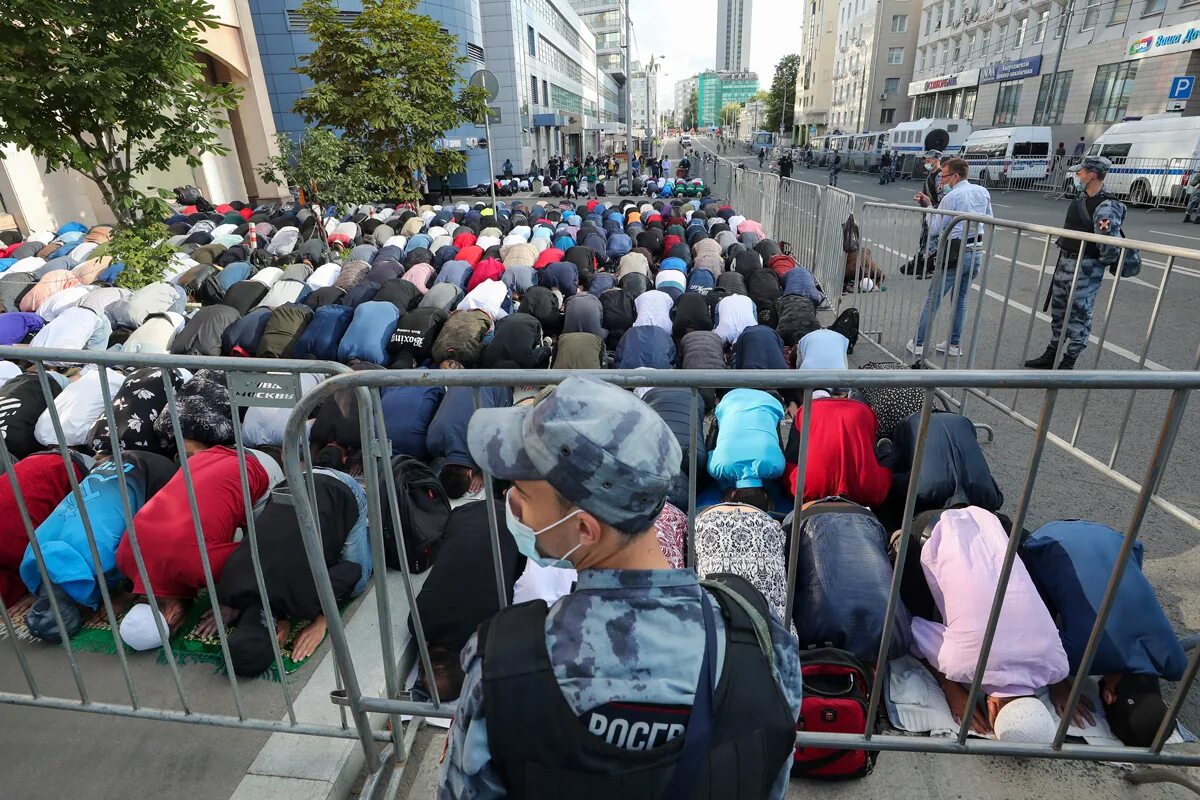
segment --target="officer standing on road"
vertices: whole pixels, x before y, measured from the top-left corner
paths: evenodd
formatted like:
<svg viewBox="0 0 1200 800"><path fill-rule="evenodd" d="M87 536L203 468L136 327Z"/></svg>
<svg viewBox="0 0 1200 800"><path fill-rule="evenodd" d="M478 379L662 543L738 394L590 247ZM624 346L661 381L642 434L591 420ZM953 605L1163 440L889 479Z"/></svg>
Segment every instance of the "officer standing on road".
<svg viewBox="0 0 1200 800"><path fill-rule="evenodd" d="M838 179L841 169L841 158L840 151L833 150L829 164L828 181L828 186L837 187Z"/></svg>
<svg viewBox="0 0 1200 800"><path fill-rule="evenodd" d="M1140 267L1140 254L1130 249L1121 262L1121 248L1115 245L1100 245L1062 238L1056 241L1061 253L1052 279L1050 298L1051 340L1043 354L1024 363L1026 368L1053 369L1060 342L1069 299L1071 310L1066 325L1066 342L1058 369L1073 369L1079 356L1087 345L1092 323L1095 300L1100 288L1106 267L1114 267L1120 260L1124 276L1134 275ZM1068 208L1063 228L1069 230L1121 238L1127 207L1104 189L1105 178L1113 163L1103 156L1085 156L1076 169L1074 182L1077 194Z"/></svg>
<svg viewBox="0 0 1200 800"><path fill-rule="evenodd" d="M923 208L937 208L940 202L941 168L942 153L938 150L930 149L924 155L924 167L926 171L922 190L913 197ZM928 215L923 215L921 222L921 232L918 253L901 268L902 273L908 275L915 274L918 279L923 279L933 272L934 266L933 260L926 258L928 239Z"/></svg>
<svg viewBox="0 0 1200 800"><path fill-rule="evenodd" d="M533 406L477 410L468 429L469 452L486 471L513 484L506 497L507 527L522 554L541 566L577 569L577 588L549 608L540 600L505 609L483 625L462 651L466 676L444 758L439 798L702 797L785 798L801 692L797 641L770 613L762 596L738 577L724 576L720 585L700 584L692 570L669 568L653 528L682 462L679 444L662 418L630 392L592 378L571 377ZM753 633L765 620L769 635Z"/></svg>

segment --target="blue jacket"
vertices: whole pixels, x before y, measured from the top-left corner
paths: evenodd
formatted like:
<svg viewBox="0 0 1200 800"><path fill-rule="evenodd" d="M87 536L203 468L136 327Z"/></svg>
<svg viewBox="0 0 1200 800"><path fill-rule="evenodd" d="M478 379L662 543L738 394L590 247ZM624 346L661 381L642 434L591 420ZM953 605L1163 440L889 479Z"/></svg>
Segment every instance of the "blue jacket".
<svg viewBox="0 0 1200 800"><path fill-rule="evenodd" d="M778 333L771 327L764 325L755 325L745 329L734 344L732 365L734 369L766 369L787 370L788 365L783 353L784 344Z"/></svg>
<svg viewBox="0 0 1200 800"><path fill-rule="evenodd" d="M556 288L567 298L575 295L578 289L579 280L577 266L572 263L563 261L552 263L538 271L539 285L549 288Z"/></svg>
<svg viewBox="0 0 1200 800"><path fill-rule="evenodd" d="M472 467L477 466L470 455L467 444L467 430L470 419L474 412L474 387L457 386L448 388L426 432L426 448L430 458L444 458L446 463ZM480 395L480 408L499 408L512 406L512 390L508 387L482 387Z"/></svg>
<svg viewBox="0 0 1200 800"><path fill-rule="evenodd" d="M739 388L731 391L720 401L715 412L718 428L717 445L708 456L708 473L723 485L743 488L762 487L765 481L780 477L785 469L785 460L779 437L779 425L784 415L784 408L775 397L761 390Z"/></svg>
<svg viewBox="0 0 1200 800"><path fill-rule="evenodd" d="M462 289L465 294L467 286L474 268L467 262L459 260L452 260L445 263L437 275L434 283L451 283Z"/></svg>
<svg viewBox="0 0 1200 800"><path fill-rule="evenodd" d="M818 308L824 300L824 295L817 289L815 277L811 271L802 267L796 267L785 273L783 280L783 295L797 295L808 297Z"/></svg>
<svg viewBox="0 0 1200 800"><path fill-rule="evenodd" d="M974 427L969 419L955 413L934 413L930 418L921 470L917 481L916 512L946 508L958 504L974 505L993 512L999 510L1003 504L1003 494L994 480L985 456L977 441ZM914 414L897 425L893 435L893 488L902 492L908 485L916 444L920 414Z"/></svg>
<svg viewBox="0 0 1200 800"><path fill-rule="evenodd" d="M1077 671L1122 544L1123 535L1105 525L1081 520L1050 521L1034 532L1024 544L1021 555L1033 580L1059 624L1061 640L1073 674ZM1173 681L1180 680L1188 661L1175 633L1142 569L1143 545L1138 540L1130 553L1090 674L1127 673L1151 675Z"/></svg>
<svg viewBox="0 0 1200 800"><path fill-rule="evenodd" d="M340 305L328 305L316 308L308 325L296 340L293 351L294 358L337 361L339 345L354 317L355 309Z"/></svg>
<svg viewBox="0 0 1200 800"><path fill-rule="evenodd" d="M673 367L676 357L676 347L671 335L659 327L646 325L631 328L622 336L617 346L615 357L615 369L634 369L640 367L649 367L659 369L669 369Z"/></svg>
<svg viewBox="0 0 1200 800"><path fill-rule="evenodd" d="M445 392L442 387L398 386L383 389L380 396L387 434L395 455L403 454L424 460L428 457L426 445L426 435L432 419Z"/></svg>
<svg viewBox="0 0 1200 800"><path fill-rule="evenodd" d="M385 301L371 301L360 304L355 310L353 319L342 338L338 348L338 360L347 363L354 359L382 365L388 364L387 345L398 324L400 316L398 308L392 303Z"/></svg>

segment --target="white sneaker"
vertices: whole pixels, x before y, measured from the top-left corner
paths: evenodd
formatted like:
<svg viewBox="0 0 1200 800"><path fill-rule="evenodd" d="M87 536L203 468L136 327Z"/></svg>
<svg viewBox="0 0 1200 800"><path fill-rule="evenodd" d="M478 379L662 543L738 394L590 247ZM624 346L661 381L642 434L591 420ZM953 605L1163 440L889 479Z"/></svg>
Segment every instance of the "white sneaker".
<svg viewBox="0 0 1200 800"><path fill-rule="evenodd" d="M923 356L923 345L915 345L915 340L910 339L906 346L907 350L915 356L919 357Z"/></svg>
<svg viewBox="0 0 1200 800"><path fill-rule="evenodd" d="M962 354L962 350L960 345L949 345L948 349L949 351L949 356L954 357L960 357ZM938 343L935 348L936 352L941 353L947 353L947 342Z"/></svg>

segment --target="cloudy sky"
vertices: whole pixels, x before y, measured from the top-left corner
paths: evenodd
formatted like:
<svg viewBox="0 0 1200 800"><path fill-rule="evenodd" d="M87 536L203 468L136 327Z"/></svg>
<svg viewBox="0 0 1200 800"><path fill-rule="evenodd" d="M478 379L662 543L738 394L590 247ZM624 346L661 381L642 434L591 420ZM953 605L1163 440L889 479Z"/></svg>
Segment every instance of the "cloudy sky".
<svg viewBox="0 0 1200 800"><path fill-rule="evenodd" d="M682 3L664 3L659 0L629 0L634 37L634 57L645 64L653 53L664 61L659 76L659 106L665 110L673 105L674 82L704 69L715 67L717 0L692 0ZM783 55L801 50L800 5L794 0L753 0L750 69L758 73L761 88L769 88L775 65Z"/></svg>

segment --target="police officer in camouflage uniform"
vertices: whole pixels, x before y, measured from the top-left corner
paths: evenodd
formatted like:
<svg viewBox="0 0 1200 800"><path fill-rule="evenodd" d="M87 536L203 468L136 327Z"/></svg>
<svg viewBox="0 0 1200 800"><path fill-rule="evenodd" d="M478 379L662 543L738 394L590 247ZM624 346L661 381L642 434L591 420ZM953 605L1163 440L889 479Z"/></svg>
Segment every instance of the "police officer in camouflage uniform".
<svg viewBox="0 0 1200 800"><path fill-rule="evenodd" d="M577 588L547 610L542 600L511 607L485 623L462 651L466 676L443 762L439 798L568 798L579 795L630 798L688 797L785 798L801 692L797 642L754 591L738 593L757 610L748 616L741 602L730 602L729 589L700 584L692 571L671 569L660 550L653 526L682 462L679 443L660 417L632 393L592 378L571 377L533 406L477 410L467 430L470 453L489 474L514 482L506 497L507 526L523 555L544 566L578 569Z"/></svg>
<svg viewBox="0 0 1200 800"><path fill-rule="evenodd" d="M1050 301L1051 323L1051 340L1043 354L1024 363L1026 368L1049 369L1054 367L1066 318L1065 345L1057 369L1073 369L1078 358L1088 343L1095 303L1106 267L1113 267L1121 261L1123 275L1135 275L1141 259L1132 250L1122 262L1121 247L1082 242L1061 237L1057 243L1061 253L1052 279ZM1077 193L1067 212L1064 229L1113 237L1120 240L1127 207L1105 190L1104 180L1112 165L1110 160L1101 156L1087 156L1078 165L1074 178ZM1069 318L1067 314L1068 300L1070 304Z"/></svg>

